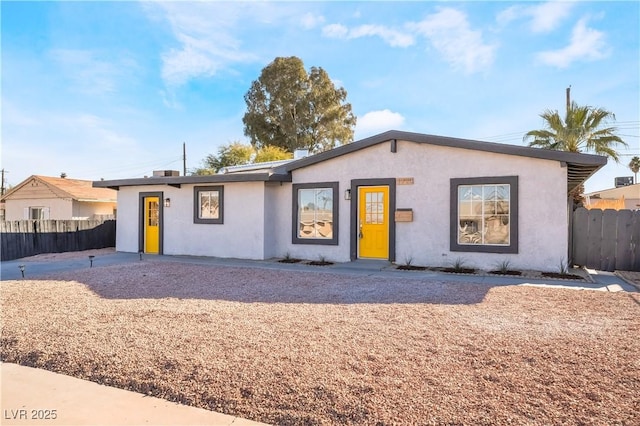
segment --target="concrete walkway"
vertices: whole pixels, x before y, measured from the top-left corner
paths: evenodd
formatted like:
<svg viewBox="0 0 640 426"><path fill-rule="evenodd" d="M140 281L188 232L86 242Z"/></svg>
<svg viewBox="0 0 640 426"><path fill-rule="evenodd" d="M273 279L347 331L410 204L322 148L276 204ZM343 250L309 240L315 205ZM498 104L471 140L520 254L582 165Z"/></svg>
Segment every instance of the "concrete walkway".
<svg viewBox="0 0 640 426"><path fill-rule="evenodd" d="M147 260L190 263L204 265L213 265L297 271L308 271L378 277L395 277L425 279L432 279L441 281L471 282L496 286L521 285L531 285L560 288L569 288L589 290L638 292L637 288L614 274L602 271L588 270L589 283L583 280L560 280L551 278L537 279L523 277L503 276L484 274L453 274L434 271L404 271L396 269L390 262L374 260L361 260L324 266L313 266L302 263L281 263L274 260L257 261L253 260L188 256L152 255L141 255L134 253L115 252L97 256L92 261L92 266L97 267L136 262L143 262ZM0 263L0 280L10 280L21 279L20 265L24 265L26 279L35 278L52 273L89 268L91 264L88 258L76 258L74 259L48 260L13 260Z"/></svg>
<svg viewBox="0 0 640 426"><path fill-rule="evenodd" d="M263 424L203 409L178 404L161 399L103 385L43 370L3 362L0 366L1 372L1 412L0 424L5 425L148 425L216 425L250 426Z"/></svg>

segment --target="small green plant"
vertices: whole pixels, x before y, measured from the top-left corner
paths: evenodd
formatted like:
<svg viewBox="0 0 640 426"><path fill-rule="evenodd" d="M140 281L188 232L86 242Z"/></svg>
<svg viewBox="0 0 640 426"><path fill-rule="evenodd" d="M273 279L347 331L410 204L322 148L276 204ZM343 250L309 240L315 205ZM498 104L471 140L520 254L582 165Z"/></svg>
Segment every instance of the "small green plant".
<svg viewBox="0 0 640 426"><path fill-rule="evenodd" d="M559 266L559 273L564 275L567 274L569 269L568 262L567 263L563 257L560 261Z"/></svg>
<svg viewBox="0 0 640 426"><path fill-rule="evenodd" d="M459 257L455 259L452 265L452 269L456 272L461 272L465 270L466 262L465 260Z"/></svg>
<svg viewBox="0 0 640 426"><path fill-rule="evenodd" d="M413 258L410 256L406 256L405 259L405 264L407 267L411 266L412 262L413 262Z"/></svg>
<svg viewBox="0 0 640 426"><path fill-rule="evenodd" d="M510 260L506 259L500 262L496 265L496 269L502 273L505 274L510 270L511 264Z"/></svg>
<svg viewBox="0 0 640 426"><path fill-rule="evenodd" d="M327 263L326 261L326 257L322 255L320 255L319 258L319 262L322 263Z"/></svg>
<svg viewBox="0 0 640 426"><path fill-rule="evenodd" d="M291 257L290 252L286 252L285 257L284 255L284 260L288 260L287 261L291 260Z"/></svg>

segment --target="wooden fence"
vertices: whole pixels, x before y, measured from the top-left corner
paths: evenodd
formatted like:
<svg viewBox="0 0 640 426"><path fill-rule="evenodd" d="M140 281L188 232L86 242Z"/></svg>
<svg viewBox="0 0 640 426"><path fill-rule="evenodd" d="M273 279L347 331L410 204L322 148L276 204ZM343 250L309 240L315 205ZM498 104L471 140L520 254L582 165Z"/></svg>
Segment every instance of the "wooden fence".
<svg viewBox="0 0 640 426"><path fill-rule="evenodd" d="M0 221L0 237L1 261L10 260L43 253L55 253L111 247L115 247L115 238L116 220L21 220L19 221Z"/></svg>
<svg viewBox="0 0 640 426"><path fill-rule="evenodd" d="M574 211L572 233L573 231L573 264L604 271L613 271L617 270L630 271L640 271L640 211L624 210L613 210L587 209L580 207Z"/></svg>

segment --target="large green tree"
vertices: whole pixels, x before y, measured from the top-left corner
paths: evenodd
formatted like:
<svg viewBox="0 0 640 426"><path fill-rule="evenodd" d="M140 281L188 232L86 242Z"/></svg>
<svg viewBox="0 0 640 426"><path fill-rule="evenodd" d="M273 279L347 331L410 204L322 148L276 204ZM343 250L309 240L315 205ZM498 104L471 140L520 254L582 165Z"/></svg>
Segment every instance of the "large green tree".
<svg viewBox="0 0 640 426"><path fill-rule="evenodd" d="M547 110L540 115L544 121L545 129L528 131L524 137L524 141L528 141L530 146L572 152L588 152L606 156L619 163L619 155L615 148L619 146L628 146L616 133L618 128L609 126L610 122L615 121L615 115L606 109L587 106L579 106L573 101L567 108L564 120L557 111Z"/></svg>
<svg viewBox="0 0 640 426"><path fill-rule="evenodd" d="M308 74L301 59L294 57L278 57L263 69L258 80L254 81L244 98L247 106L246 112L243 118L244 132L254 147L259 148L268 145L280 147L289 152L299 149L308 149L313 152L320 152L352 141L356 119L352 112L350 104L346 102L347 91L343 88L336 88L326 71L318 67L312 67Z"/></svg>

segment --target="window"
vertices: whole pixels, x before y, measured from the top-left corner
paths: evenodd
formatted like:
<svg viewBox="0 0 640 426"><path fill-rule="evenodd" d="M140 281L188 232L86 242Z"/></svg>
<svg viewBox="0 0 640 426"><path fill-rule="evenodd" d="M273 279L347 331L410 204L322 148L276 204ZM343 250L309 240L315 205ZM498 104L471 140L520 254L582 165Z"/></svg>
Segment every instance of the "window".
<svg viewBox="0 0 640 426"><path fill-rule="evenodd" d="M293 244L318 244L337 245L338 225L338 182L305 184L293 184Z"/></svg>
<svg viewBox="0 0 640 426"><path fill-rule="evenodd" d="M479 178L451 179L451 251L469 251L507 253L517 253L518 183L517 177L489 177Z"/></svg>
<svg viewBox="0 0 640 426"><path fill-rule="evenodd" d="M28 218L31 220L44 220L49 218L48 215L48 208L42 207L29 207Z"/></svg>
<svg viewBox="0 0 640 426"><path fill-rule="evenodd" d="M209 224L223 224L223 186L206 186L198 187L198 186L194 188L194 223Z"/></svg>

